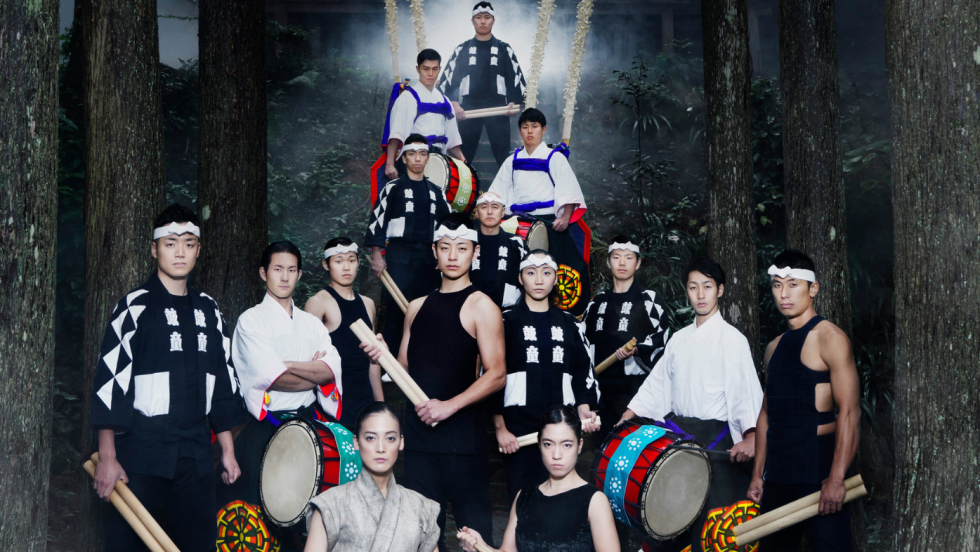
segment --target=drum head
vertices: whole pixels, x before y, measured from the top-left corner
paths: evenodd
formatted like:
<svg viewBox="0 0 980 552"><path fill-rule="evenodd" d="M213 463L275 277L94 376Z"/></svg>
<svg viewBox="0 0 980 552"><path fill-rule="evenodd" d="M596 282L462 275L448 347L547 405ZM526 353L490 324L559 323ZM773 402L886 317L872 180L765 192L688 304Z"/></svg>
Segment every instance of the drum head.
<svg viewBox="0 0 980 552"><path fill-rule="evenodd" d="M693 524L706 501L711 481L711 468L705 454L701 453L676 449L667 449L647 476L641 501L641 513L644 517L643 522L652 537L658 539L668 539L673 538L684 531Z"/></svg>
<svg viewBox="0 0 980 552"><path fill-rule="evenodd" d="M528 233L526 241L528 252L537 249L549 250L549 239L546 224L540 221L536 221L532 226Z"/></svg>
<svg viewBox="0 0 980 552"><path fill-rule="evenodd" d="M442 189L445 194L450 182L450 168L448 159L444 155L434 152L430 153L424 169L424 176L430 180L434 184Z"/></svg>
<svg viewBox="0 0 980 552"><path fill-rule="evenodd" d="M293 419L283 424L275 433L266 448L261 465L259 488L262 505L266 514L272 522L281 527L287 527L302 521L309 502L316 493L321 482L323 466L320 455L320 447L317 434L305 421Z"/></svg>

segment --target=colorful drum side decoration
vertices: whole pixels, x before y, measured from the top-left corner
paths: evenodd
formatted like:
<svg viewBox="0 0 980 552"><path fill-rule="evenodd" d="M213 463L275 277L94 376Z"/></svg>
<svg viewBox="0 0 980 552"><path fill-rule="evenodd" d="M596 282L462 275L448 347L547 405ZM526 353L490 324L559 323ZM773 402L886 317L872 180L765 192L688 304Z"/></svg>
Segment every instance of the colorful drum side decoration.
<svg viewBox="0 0 980 552"><path fill-rule="evenodd" d="M306 420L301 418L293 418L279 426L267 446L263 457L260 474L259 489L263 509L269 521L280 527L291 527L305 521L305 516L309 509L309 500L330 488L356 479L362 468L359 454L353 449L353 434L338 423Z"/></svg>
<svg viewBox="0 0 980 552"><path fill-rule="evenodd" d="M262 518L261 509L257 506L241 501L236 501L228 504L219 511L217 519L218 529L217 548L218 552L279 552L280 546L277 540L271 535L269 530Z"/></svg>
<svg viewBox="0 0 980 552"><path fill-rule="evenodd" d="M454 158L435 152L431 152L424 170L425 177L442 189L453 212L467 213L471 211L475 204L479 187L479 179L475 170L470 166Z"/></svg>
<svg viewBox="0 0 980 552"><path fill-rule="evenodd" d="M590 475L590 483L603 490L609 501L615 517L652 540L661 541L676 537L692 525L706 502L711 481L711 468L706 454L678 449L667 449L668 445L681 443L698 447L697 441L682 438L661 424L646 418L634 418L617 425L597 452Z"/></svg>
<svg viewBox="0 0 980 552"><path fill-rule="evenodd" d="M581 275L574 269L564 264L560 264L557 273L557 277L555 285L557 292L554 302L555 306L563 310L569 310L577 304L582 295Z"/></svg>
<svg viewBox="0 0 980 552"><path fill-rule="evenodd" d="M734 527L743 523L759 515L760 505L747 500L738 502L733 505L714 509L709 512L701 534L702 548L704 552L758 552L758 542L739 548L736 544L735 536L733 531Z"/></svg>

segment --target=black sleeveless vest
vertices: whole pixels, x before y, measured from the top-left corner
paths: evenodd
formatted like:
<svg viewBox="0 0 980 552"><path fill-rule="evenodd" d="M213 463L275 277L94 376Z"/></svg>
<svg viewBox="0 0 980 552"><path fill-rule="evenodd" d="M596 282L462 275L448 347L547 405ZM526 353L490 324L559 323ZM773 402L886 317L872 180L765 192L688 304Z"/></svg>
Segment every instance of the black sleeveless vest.
<svg viewBox="0 0 980 552"><path fill-rule="evenodd" d="M428 295L413 320L407 358L410 375L430 399L448 400L463 392L476 381L476 361L479 351L476 339L467 333L460 320L460 313L463 305L469 296L478 290L472 284L463 290L445 294L437 290ZM404 428L406 449L432 453L473 454L487 450L486 421L482 404L476 404L461 410L434 428L423 423L410 405L406 408Z"/></svg>
<svg viewBox="0 0 980 552"><path fill-rule="evenodd" d="M820 383L830 383L829 371L814 371L801 362L801 351L808 334L823 318L815 315L807 324L796 330L790 329L784 333L770 359L767 370L766 393L768 418L767 451L764 478L767 482L782 484L820 484L818 460L819 456L817 426L835 421L835 412L817 412L815 404L815 386Z"/></svg>
<svg viewBox="0 0 980 552"><path fill-rule="evenodd" d="M332 287L328 286L324 288L337 302L341 315L341 322L337 329L330 333L331 342L338 351L341 358L342 409L340 423L346 427L353 428L356 419L362 408L374 400L369 378L369 359L360 348L360 341L348 327L358 319L362 319L369 328L373 328L362 298L356 294L353 300L344 299Z"/></svg>

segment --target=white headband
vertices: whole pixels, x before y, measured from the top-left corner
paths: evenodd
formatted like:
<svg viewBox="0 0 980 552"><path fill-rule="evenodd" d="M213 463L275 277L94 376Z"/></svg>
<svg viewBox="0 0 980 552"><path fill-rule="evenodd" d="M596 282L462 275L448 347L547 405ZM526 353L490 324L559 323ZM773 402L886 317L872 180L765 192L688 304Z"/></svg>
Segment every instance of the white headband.
<svg viewBox="0 0 980 552"><path fill-rule="evenodd" d="M478 242L478 235L476 231L465 226L461 226L454 230L451 230L444 225L441 225L435 230L434 235L433 242L438 242L442 237L447 237L452 240L461 239L467 239L473 241L474 243Z"/></svg>
<svg viewBox="0 0 980 552"><path fill-rule="evenodd" d="M493 192L485 192L478 198L476 202L476 206L486 203L496 202L502 205L506 205L501 197L497 194Z"/></svg>
<svg viewBox="0 0 980 552"><path fill-rule="evenodd" d="M153 235L153 241L169 235L180 235L186 233L190 233L200 238L200 227L189 221L182 225L179 225L175 222L171 222L169 225L160 227L155 229Z"/></svg>
<svg viewBox="0 0 980 552"><path fill-rule="evenodd" d="M805 280L811 282L817 282L814 272L810 270L790 268L791 267L777 268L774 264L768 268L768 274L773 278L777 276L781 278L785 278L790 277Z"/></svg>
<svg viewBox="0 0 980 552"><path fill-rule="evenodd" d="M429 145L418 142L415 143L409 144L402 147L399 153L399 159L406 151L418 151L422 150L429 151Z"/></svg>
<svg viewBox="0 0 980 552"><path fill-rule="evenodd" d="M520 271L530 266L538 267L543 266L548 266L557 271L558 267L554 260L553 261L549 255L536 254L535 255L531 255L526 259L520 263L519 268Z"/></svg>
<svg viewBox="0 0 980 552"><path fill-rule="evenodd" d="M493 8L489 6L479 7L473 10L471 18L475 16L480 13L487 13L495 18L495 14Z"/></svg>
<svg viewBox="0 0 980 552"><path fill-rule="evenodd" d="M332 256L337 254L341 254L353 252L355 253L358 251L358 247L356 243L352 243L349 245L339 245L329 248L324 251L324 259L327 259Z"/></svg>
<svg viewBox="0 0 980 552"><path fill-rule="evenodd" d="M631 251L639 255L640 251L639 247L631 242L621 243L612 243L608 248L608 252L611 253L615 250L624 250Z"/></svg>

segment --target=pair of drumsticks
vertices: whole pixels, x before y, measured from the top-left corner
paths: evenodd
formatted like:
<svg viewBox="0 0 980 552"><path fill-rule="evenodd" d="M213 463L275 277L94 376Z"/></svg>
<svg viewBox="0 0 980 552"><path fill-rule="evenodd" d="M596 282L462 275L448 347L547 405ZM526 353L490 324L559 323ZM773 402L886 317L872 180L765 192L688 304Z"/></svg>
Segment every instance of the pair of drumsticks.
<svg viewBox="0 0 980 552"><path fill-rule="evenodd" d="M110 501L149 549L153 552L179 552L178 548L123 481L117 481L114 488L109 497ZM83 465L86 472L94 479L96 466L99 462L99 455L96 451Z"/></svg>

